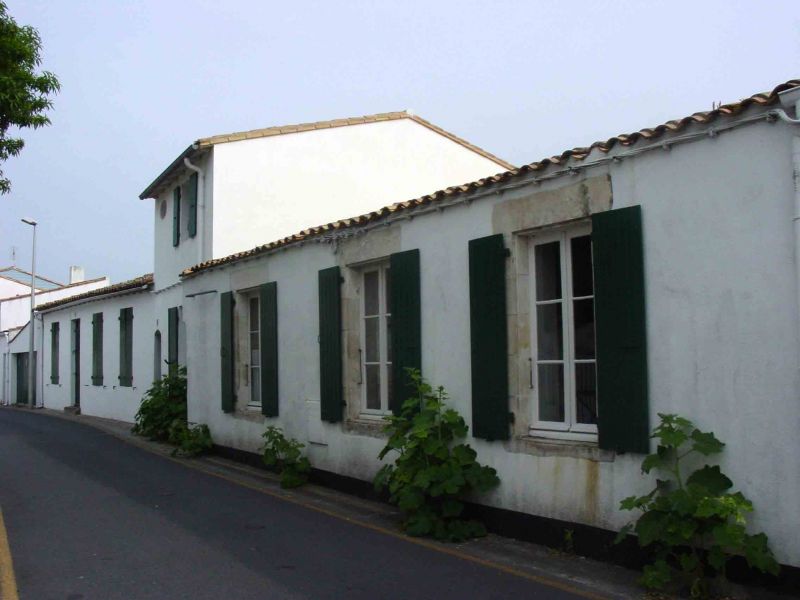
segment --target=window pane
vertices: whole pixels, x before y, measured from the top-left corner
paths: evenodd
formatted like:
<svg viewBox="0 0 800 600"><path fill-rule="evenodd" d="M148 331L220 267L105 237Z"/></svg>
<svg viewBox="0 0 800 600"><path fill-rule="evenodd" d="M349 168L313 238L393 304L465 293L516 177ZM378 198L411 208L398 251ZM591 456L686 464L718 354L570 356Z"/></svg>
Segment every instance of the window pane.
<svg viewBox="0 0 800 600"><path fill-rule="evenodd" d="M257 350L261 347L259 345L260 343L259 334L256 332L252 332L254 333L250 333L250 346L251 350Z"/></svg>
<svg viewBox="0 0 800 600"><path fill-rule="evenodd" d="M557 299L561 298L560 242L557 241L545 244L537 245L535 251L536 289L536 299L539 301Z"/></svg>
<svg viewBox="0 0 800 600"><path fill-rule="evenodd" d="M563 422L565 413L564 404L563 365L559 364L538 364L539 406L539 420L555 422Z"/></svg>
<svg viewBox="0 0 800 600"><path fill-rule="evenodd" d="M379 311L379 272L377 271L364 272L364 283L365 315L376 315Z"/></svg>
<svg viewBox="0 0 800 600"><path fill-rule="evenodd" d="M391 312L390 304L391 292L391 270L387 267L384 272L385 274L385 303L384 312L389 313Z"/></svg>
<svg viewBox="0 0 800 600"><path fill-rule="evenodd" d="M593 299L573 301L575 356L576 359L595 359L594 303Z"/></svg>
<svg viewBox="0 0 800 600"><path fill-rule="evenodd" d="M387 360L390 364L392 360L392 344L391 321L391 316L386 316L386 324L387 346Z"/></svg>
<svg viewBox="0 0 800 600"><path fill-rule="evenodd" d="M378 410L381 408L380 397L380 365L368 365L365 367L366 379L366 407L369 409L374 409Z"/></svg>
<svg viewBox="0 0 800 600"><path fill-rule="evenodd" d="M572 271L573 296L586 296L593 295L592 261L591 248L591 236L582 236L571 239Z"/></svg>
<svg viewBox="0 0 800 600"><path fill-rule="evenodd" d="M251 350L250 357L251 362L251 366L260 366L260 351L256 349L257 350Z"/></svg>
<svg viewBox="0 0 800 600"><path fill-rule="evenodd" d="M597 424L597 417L596 382L595 363L579 363L575 365L577 416L577 422L584 424Z"/></svg>
<svg viewBox="0 0 800 600"><path fill-rule="evenodd" d="M250 313L250 331L258 331L259 327L259 302L258 298L251 298L249 303Z"/></svg>
<svg viewBox="0 0 800 600"><path fill-rule="evenodd" d="M373 317L365 319L365 362L378 362L380 359L379 349L380 347L379 343L380 339L379 334L379 317Z"/></svg>
<svg viewBox="0 0 800 600"><path fill-rule="evenodd" d="M251 403L260 405L261 403L260 369L256 368L251 368L251 384L250 389Z"/></svg>
<svg viewBox="0 0 800 600"><path fill-rule="evenodd" d="M563 337L562 326L562 305L558 303L537 306L537 348L538 360L560 360L563 358L562 341Z"/></svg>

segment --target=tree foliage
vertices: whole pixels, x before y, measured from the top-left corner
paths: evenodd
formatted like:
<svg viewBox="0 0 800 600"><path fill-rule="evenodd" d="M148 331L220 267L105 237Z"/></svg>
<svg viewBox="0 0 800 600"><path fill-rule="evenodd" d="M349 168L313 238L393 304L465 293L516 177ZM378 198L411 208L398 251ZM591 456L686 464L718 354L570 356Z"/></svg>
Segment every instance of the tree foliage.
<svg viewBox="0 0 800 600"><path fill-rule="evenodd" d="M58 92L60 83L54 74L48 71L36 72L41 62L41 40L36 29L30 26L20 26L8 13L5 3L0 0L0 163L4 163L9 157L18 156L24 145L24 140L9 133L11 128L39 128L51 123L45 112L53 106L50 96ZM10 192L10 183L0 168L0 193L4 194Z"/></svg>
<svg viewBox="0 0 800 600"><path fill-rule="evenodd" d="M709 593L707 574L714 573L724 576L726 563L732 555L743 555L751 567L770 574L778 574L778 565L768 545L767 537L764 533L748 534L746 527L746 515L753 511L753 504L740 492L731 492L734 483L716 466L704 465L685 477L682 470L687 459L705 457L722 452L725 445L710 432L701 432L687 419L671 414L659 414L661 421L651 436L659 441L656 453L647 456L642 463L643 472L657 471L668 478L657 480L656 488L642 497L631 496L622 500L620 509L642 511L641 517L621 530L617 540L621 541L631 530L636 532L640 546L656 548L655 561L645 567L642 582L647 587L661 589L671 582L677 573L686 583L693 597L707 597Z"/></svg>

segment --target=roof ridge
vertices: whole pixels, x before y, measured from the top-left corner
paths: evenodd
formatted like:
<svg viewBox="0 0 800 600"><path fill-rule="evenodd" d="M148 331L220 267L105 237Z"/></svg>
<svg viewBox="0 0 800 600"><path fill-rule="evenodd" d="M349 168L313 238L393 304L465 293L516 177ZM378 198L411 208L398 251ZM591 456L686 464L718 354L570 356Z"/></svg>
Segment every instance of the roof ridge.
<svg viewBox="0 0 800 600"><path fill-rule="evenodd" d="M670 121L652 128L646 128L630 134L620 134L604 141L597 141L588 146L566 150L559 155L546 158L491 176L460 185L450 187L410 200L398 202L361 215L309 228L283 238L243 251L197 264L182 271L181 276L189 276L213 267L258 255L279 248L320 236L333 230L347 229L379 220L392 214L425 205L451 197L468 193L491 184L500 183L532 172L541 171L552 165L562 165L572 160L583 161L595 148L607 153L616 145L631 146L641 139L650 140L655 139L667 133L675 133L692 124L707 124L722 116L733 116L753 105L768 106L778 101L778 94L789 89L800 87L800 77L778 85L769 92L760 92L735 102L727 103L709 111L701 111L684 118Z"/></svg>

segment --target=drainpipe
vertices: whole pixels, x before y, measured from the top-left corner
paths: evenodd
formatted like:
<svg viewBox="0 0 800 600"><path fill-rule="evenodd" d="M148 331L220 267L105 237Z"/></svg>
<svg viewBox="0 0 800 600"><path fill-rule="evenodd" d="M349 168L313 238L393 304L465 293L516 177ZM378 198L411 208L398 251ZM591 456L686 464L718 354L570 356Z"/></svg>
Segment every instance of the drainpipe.
<svg viewBox="0 0 800 600"><path fill-rule="evenodd" d="M794 184L794 207L793 218L797 298L798 319L800 323L800 128L795 128L792 143L793 174ZM784 122L794 125L800 125L800 88L795 88L778 94L783 108L771 111L772 115ZM785 109L794 108L795 118L790 118Z"/></svg>
<svg viewBox="0 0 800 600"><path fill-rule="evenodd" d="M202 263L205 259L204 247L205 229L205 182L204 171L200 168L192 163L187 157L184 157L184 166L198 174L198 197L197 201L198 205L197 209L198 215L198 258L197 263Z"/></svg>

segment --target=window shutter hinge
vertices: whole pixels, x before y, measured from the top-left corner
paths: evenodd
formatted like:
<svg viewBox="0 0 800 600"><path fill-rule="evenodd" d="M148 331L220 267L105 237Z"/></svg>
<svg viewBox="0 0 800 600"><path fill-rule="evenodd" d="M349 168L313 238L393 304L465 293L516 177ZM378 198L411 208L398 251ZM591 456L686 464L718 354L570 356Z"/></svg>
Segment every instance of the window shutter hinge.
<svg viewBox="0 0 800 600"><path fill-rule="evenodd" d="M509 423L514 424L515 422L515 416L514 412L510 412L509 411L508 416Z"/></svg>
<svg viewBox="0 0 800 600"><path fill-rule="evenodd" d="M507 258L510 258L511 256L511 252L510 248L504 248L503 251L503 256Z"/></svg>

